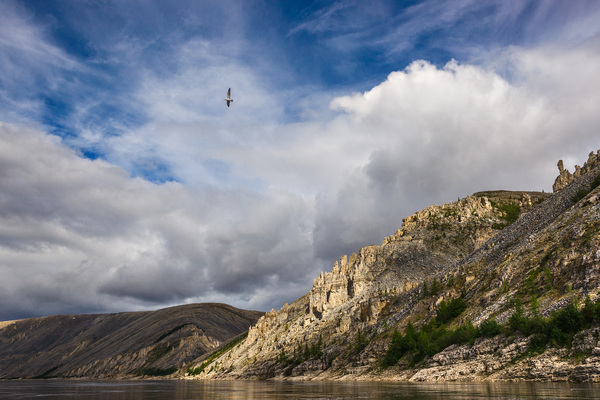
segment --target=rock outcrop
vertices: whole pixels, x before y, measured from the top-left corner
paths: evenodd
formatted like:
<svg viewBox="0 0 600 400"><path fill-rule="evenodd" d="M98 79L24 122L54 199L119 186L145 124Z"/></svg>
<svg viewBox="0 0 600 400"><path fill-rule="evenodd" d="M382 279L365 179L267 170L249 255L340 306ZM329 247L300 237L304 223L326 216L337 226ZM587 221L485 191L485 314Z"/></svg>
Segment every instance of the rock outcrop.
<svg viewBox="0 0 600 400"><path fill-rule="evenodd" d="M576 165L574 173L572 174L564 168L563 160L559 160L557 165L559 170L559 175L556 179L553 188L554 192L560 191L564 188L574 180L584 175L597 168L600 164L600 151L596 153L592 152L588 154L588 160L584 163L583 167Z"/></svg>

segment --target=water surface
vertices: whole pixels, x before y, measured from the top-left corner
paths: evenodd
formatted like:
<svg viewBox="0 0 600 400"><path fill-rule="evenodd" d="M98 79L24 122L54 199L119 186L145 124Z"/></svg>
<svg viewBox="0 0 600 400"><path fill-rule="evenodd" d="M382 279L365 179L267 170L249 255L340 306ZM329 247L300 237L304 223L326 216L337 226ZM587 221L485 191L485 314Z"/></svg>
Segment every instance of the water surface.
<svg viewBox="0 0 600 400"><path fill-rule="evenodd" d="M396 383L370 382L282 382L260 381L106 381L19 380L15 381L0 381L0 399L46 399L159 400L236 400L240 399L259 400L325 399L338 400L363 399L442 400L491 399L513 400L538 399L600 399L600 385L588 384L544 383Z"/></svg>

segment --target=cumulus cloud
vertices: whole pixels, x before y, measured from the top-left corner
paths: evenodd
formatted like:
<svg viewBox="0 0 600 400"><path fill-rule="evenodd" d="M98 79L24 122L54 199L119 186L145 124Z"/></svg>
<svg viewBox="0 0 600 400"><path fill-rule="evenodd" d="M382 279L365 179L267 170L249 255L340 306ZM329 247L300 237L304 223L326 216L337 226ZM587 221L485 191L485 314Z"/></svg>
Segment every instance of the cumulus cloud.
<svg viewBox="0 0 600 400"><path fill-rule="evenodd" d="M597 135L600 119L593 109L599 104L598 85L593 77L599 58L596 51L586 47L569 51L554 49L518 50L505 55L504 62L510 63L513 82L490 69L452 61L440 69L424 61L416 61L404 70L391 73L386 81L366 92L338 98L332 102L332 107L347 114L343 117L346 140L369 137L369 143L362 142L362 154L352 176L342 181L336 190L318 198L315 234L315 247L317 256L330 257L337 253L348 252L362 244L379 243L382 230L390 233L400 226L400 219L431 203L448 202L480 190L499 189L530 190L549 190L556 172L555 163L561 158L572 164L584 162L588 152L598 148Z"/></svg>

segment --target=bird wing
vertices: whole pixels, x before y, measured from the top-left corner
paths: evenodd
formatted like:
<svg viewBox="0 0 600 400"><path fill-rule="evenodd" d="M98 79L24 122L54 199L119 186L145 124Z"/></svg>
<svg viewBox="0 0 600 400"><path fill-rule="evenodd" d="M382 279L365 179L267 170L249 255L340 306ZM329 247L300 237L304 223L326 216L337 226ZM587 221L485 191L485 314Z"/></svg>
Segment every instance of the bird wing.
<svg viewBox="0 0 600 400"><path fill-rule="evenodd" d="M227 97L230 98L231 94L231 88L229 88L227 93Z"/></svg>

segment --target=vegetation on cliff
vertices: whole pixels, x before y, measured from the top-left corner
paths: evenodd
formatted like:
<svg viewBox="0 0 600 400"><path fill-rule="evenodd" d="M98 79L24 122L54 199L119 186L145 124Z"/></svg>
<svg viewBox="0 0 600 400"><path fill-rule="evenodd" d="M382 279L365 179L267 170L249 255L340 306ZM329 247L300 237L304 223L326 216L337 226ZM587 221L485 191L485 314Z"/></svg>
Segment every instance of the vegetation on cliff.
<svg viewBox="0 0 600 400"><path fill-rule="evenodd" d="M471 320L453 329L448 329L447 324L462 313L467 307L467 303L461 298L456 298L447 302L443 301L440 304L435 317L417 331L410 321L403 336L396 328L393 333L389 348L382 362L383 367L388 367L397 364L399 360L410 353L410 363L414 364L420 361L427 356L431 356L439 352L452 344L459 344L471 342L481 333L473 326Z"/></svg>
<svg viewBox="0 0 600 400"><path fill-rule="evenodd" d="M575 335L584 330L600 324L600 297L595 303L587 296L584 306L580 309L574 302L568 303L566 307L554 312L548 317L542 317L535 308L533 315L526 315L520 301L516 302L515 311L504 325L500 325L494 318L486 320L476 328L469 319L463 324L449 329L446 324L461 314L467 307L467 303L460 298L454 299L448 303L441 304L437 311L436 317L423 326L417 331L410 322L406 328L404 335L395 330L386 354L382 361L382 367L386 368L397 364L403 357L412 366L421 361L427 356L431 357L452 345L469 343L473 344L477 338L501 335L508 337L520 334L529 337L528 352L523 355L542 353L549 347L565 347L570 346Z"/></svg>

